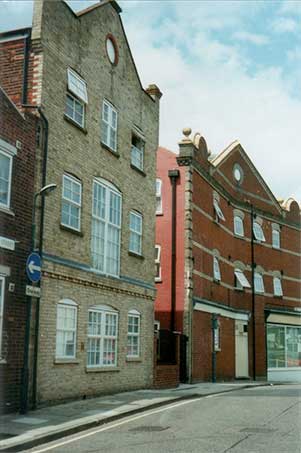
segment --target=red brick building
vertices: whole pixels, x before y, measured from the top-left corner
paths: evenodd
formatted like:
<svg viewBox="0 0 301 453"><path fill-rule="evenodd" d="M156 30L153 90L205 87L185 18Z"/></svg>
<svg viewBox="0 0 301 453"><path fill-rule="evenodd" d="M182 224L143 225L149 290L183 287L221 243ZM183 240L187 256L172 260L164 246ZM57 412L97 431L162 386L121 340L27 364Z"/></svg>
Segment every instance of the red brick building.
<svg viewBox="0 0 301 453"><path fill-rule="evenodd" d="M155 305L155 317L160 323L160 328L180 331L188 339L186 351L182 348L182 368L186 366L186 376L190 381L229 380L236 378L250 378L289 381L301 380L300 251L300 208L297 202L291 199L281 202L276 199L239 143L235 142L217 156L213 158L208 151L204 138L197 133L192 141L189 136L192 131L184 130L185 137L180 144L180 151L178 155L159 147L157 163L157 228L156 235L157 297Z"/></svg>
<svg viewBox="0 0 301 453"><path fill-rule="evenodd" d="M31 115L23 113L18 109L4 90L0 86L0 411L16 410L19 406L21 378L23 363L25 327L26 317L26 298L25 294L26 278L25 266L27 257L31 247L31 223L33 196L34 178L35 143L35 118Z"/></svg>

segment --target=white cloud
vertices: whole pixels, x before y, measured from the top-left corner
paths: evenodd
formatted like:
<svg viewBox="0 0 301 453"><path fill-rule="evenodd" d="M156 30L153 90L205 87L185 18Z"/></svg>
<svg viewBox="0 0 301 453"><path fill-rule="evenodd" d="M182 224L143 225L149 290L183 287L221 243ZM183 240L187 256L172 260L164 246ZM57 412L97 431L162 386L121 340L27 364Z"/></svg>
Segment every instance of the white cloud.
<svg viewBox="0 0 301 453"><path fill-rule="evenodd" d="M235 39L257 45L264 45L268 43L270 39L266 36L261 34L257 34L248 32L241 31L239 32L235 32L233 35L234 39Z"/></svg>
<svg viewBox="0 0 301 453"><path fill-rule="evenodd" d="M297 31L298 25L298 23L294 20L290 18L283 17L279 17L272 23L271 28L274 32L278 33L282 33L293 32Z"/></svg>

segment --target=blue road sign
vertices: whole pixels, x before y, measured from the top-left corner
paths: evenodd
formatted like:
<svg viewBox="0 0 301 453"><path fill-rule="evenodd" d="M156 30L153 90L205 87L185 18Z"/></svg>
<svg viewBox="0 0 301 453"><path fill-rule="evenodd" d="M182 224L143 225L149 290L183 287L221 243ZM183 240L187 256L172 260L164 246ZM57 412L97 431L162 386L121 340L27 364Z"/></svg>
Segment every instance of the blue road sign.
<svg viewBox="0 0 301 453"><path fill-rule="evenodd" d="M40 280L41 276L41 258L39 254L35 253L32 253L28 256L26 264L26 269L27 275L30 281L34 282L38 282Z"/></svg>

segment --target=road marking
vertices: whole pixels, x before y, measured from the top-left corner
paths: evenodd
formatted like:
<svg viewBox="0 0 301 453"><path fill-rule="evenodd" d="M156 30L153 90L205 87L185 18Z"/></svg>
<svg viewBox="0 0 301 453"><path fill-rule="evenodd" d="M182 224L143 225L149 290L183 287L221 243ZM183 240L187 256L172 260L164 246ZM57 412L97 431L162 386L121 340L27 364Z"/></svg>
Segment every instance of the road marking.
<svg viewBox="0 0 301 453"><path fill-rule="evenodd" d="M89 437L101 432L106 431L133 421L152 415L184 405L193 403L204 397L197 397L197 398L189 400L176 403L163 408L151 411L144 414L138 415L132 417L110 425L111 426L106 426L85 434L80 435L76 437L59 443L55 445L37 450L32 450L33 453L40 453L44 452L61 447L65 445L70 443L75 442L84 438Z"/></svg>

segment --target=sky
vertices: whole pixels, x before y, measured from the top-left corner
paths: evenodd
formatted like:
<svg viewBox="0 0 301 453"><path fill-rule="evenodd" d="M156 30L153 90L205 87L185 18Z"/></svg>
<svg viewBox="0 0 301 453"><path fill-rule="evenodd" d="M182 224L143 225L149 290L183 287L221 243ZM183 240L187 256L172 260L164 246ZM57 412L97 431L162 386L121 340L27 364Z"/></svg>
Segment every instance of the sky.
<svg viewBox="0 0 301 453"><path fill-rule="evenodd" d="M192 128L193 133L200 132L205 138L212 154L217 154L235 140L239 141L277 198L294 197L301 204L301 1L213 0L176 1L170 0L126 0L118 2L122 8L122 18L133 55L143 86L147 87L151 83L156 83L162 91L159 144L177 152L184 126ZM0 0L0 31L31 26L32 0ZM66 2L76 11L98 2L96 1L77 0Z"/></svg>

